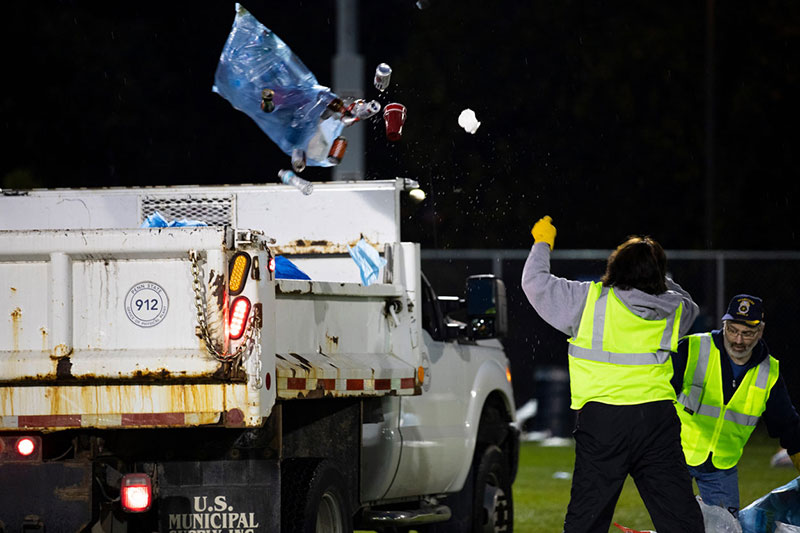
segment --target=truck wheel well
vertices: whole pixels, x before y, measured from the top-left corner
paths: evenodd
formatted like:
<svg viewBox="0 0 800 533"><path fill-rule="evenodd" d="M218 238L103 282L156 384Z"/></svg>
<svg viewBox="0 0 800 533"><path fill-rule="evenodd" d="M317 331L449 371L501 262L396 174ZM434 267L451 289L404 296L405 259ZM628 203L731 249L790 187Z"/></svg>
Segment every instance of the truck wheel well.
<svg viewBox="0 0 800 533"><path fill-rule="evenodd" d="M487 399L482 409L477 437L477 444L484 446L490 444L501 445L506 438L509 430L509 424L511 421L511 417L499 393L493 392Z"/></svg>
<svg viewBox="0 0 800 533"><path fill-rule="evenodd" d="M479 457L487 447L494 445L498 446L508 462L507 466L512 482L516 476L518 463L519 445L518 434L511 424L512 418L506 403L499 392L494 391L487 398L481 413L474 457Z"/></svg>

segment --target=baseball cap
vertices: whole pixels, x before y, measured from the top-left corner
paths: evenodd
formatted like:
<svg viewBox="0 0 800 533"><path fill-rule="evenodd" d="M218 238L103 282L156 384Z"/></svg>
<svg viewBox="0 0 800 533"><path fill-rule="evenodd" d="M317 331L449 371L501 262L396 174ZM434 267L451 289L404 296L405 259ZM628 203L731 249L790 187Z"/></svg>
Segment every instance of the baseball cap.
<svg viewBox="0 0 800 533"><path fill-rule="evenodd" d="M728 306L727 312L722 318L723 321L728 320L742 322L751 326L756 326L764 320L763 303L761 299L751 295L741 294L733 297Z"/></svg>

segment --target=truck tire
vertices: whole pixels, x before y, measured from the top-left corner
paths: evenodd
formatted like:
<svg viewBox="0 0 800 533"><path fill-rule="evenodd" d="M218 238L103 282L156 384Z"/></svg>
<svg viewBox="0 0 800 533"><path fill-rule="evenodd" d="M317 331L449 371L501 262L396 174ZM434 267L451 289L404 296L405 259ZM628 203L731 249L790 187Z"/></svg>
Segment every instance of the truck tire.
<svg viewBox="0 0 800 533"><path fill-rule="evenodd" d="M510 478L506 459L498 446L491 444L478 449L463 489L459 493L449 496L444 503L449 505L453 514L452 518L447 522L418 527L418 532L426 533L513 533L513 503Z"/></svg>
<svg viewBox="0 0 800 533"><path fill-rule="evenodd" d="M473 533L513 533L513 504L511 483L506 461L500 448L495 445L490 445L485 449L478 465L475 477L474 494L472 515L473 519L472 529Z"/></svg>
<svg viewBox="0 0 800 533"><path fill-rule="evenodd" d="M348 494L343 475L332 461L321 459L291 459L283 462L281 466L281 533L349 533L353 532L352 509L347 497Z"/></svg>

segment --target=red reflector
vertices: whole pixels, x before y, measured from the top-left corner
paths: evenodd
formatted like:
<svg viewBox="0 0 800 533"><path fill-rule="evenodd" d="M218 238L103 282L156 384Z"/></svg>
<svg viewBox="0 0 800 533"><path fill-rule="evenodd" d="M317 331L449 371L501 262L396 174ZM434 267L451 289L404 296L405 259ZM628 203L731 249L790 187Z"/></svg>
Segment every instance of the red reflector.
<svg viewBox="0 0 800 533"><path fill-rule="evenodd" d="M36 446L34 440L28 437L23 437L18 440L16 444L16 449L19 454L25 457L27 457L34 453Z"/></svg>
<svg viewBox="0 0 800 533"><path fill-rule="evenodd" d="M152 486L150 478L147 474L139 473L133 473L122 476L120 498L123 510L130 512L145 512L150 508L152 501Z"/></svg>
<svg viewBox="0 0 800 533"><path fill-rule="evenodd" d="M229 335L231 339L239 339L245 331L250 310L250 301L245 297L240 297L233 301L230 319Z"/></svg>

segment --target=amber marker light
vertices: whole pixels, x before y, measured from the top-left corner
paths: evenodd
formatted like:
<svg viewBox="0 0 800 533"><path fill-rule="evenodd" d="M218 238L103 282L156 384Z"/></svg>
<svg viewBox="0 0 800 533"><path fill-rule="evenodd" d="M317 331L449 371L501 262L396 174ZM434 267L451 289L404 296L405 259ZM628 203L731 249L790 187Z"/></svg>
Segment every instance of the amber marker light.
<svg viewBox="0 0 800 533"><path fill-rule="evenodd" d="M244 288L249 270L251 261L249 255L243 252L237 252L231 259L229 265L229 293L234 296L240 294Z"/></svg>

